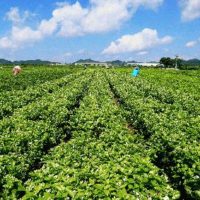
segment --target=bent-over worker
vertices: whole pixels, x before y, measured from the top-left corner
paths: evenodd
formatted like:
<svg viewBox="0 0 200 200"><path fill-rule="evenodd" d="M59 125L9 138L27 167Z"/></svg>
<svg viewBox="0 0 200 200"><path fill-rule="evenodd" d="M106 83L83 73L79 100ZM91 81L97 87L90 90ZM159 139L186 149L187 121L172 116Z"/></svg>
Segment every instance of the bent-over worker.
<svg viewBox="0 0 200 200"><path fill-rule="evenodd" d="M22 70L20 66L16 66L12 68L14 69L12 71L14 76L15 76L20 73L21 73Z"/></svg>
<svg viewBox="0 0 200 200"><path fill-rule="evenodd" d="M135 67L132 72L132 76L135 77L137 77L139 75L139 71L140 71L139 67Z"/></svg>

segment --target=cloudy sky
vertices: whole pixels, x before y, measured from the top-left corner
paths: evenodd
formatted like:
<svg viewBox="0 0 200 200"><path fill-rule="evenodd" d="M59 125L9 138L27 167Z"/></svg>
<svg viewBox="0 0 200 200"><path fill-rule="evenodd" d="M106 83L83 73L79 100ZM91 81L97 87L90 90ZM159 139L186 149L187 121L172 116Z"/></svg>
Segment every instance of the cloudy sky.
<svg viewBox="0 0 200 200"><path fill-rule="evenodd" d="M154 60L157 61L163 56L169 56L173 57L177 54L186 59L193 58L200 58L200 0L75 0L58 1L54 0L36 0L32 1L24 0L0 0L0 58L13 60L28 59L41 59L64 62L71 62L80 58L90 58L101 61L118 59L125 60L150 61Z"/></svg>

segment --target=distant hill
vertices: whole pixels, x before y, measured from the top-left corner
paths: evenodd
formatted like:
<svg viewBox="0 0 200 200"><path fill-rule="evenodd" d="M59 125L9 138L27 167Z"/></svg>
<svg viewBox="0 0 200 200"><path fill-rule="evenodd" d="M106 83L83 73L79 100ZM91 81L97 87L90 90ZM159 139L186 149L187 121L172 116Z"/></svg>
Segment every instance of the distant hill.
<svg viewBox="0 0 200 200"><path fill-rule="evenodd" d="M12 64L12 62L4 59L0 59L0 64Z"/></svg>
<svg viewBox="0 0 200 200"><path fill-rule="evenodd" d="M78 64L79 63L92 63L90 64L95 63L101 63L101 62L90 59L81 59L75 62L76 63ZM106 63L114 65L123 65L127 63L124 61L119 60L115 60L113 61L107 61L102 63Z"/></svg>
<svg viewBox="0 0 200 200"><path fill-rule="evenodd" d="M3 65L19 65L23 64L30 65L44 65L57 64L59 62L44 61L39 59L33 60L28 60L12 61L14 62L4 59L0 59L0 64ZM182 60L182 64L186 66L200 66L200 60L195 58L194 59L186 60ZM113 61L107 61L106 63L114 65L125 65L127 63L137 63L137 61L133 60L134 61L129 61L127 62L119 60L115 60ZM76 63L99 63L101 62L90 59L81 59L75 62Z"/></svg>
<svg viewBox="0 0 200 200"><path fill-rule="evenodd" d="M192 59L188 60L183 60L182 63L183 65L194 66L200 66L200 60L198 59Z"/></svg>
<svg viewBox="0 0 200 200"><path fill-rule="evenodd" d="M75 62L76 63L98 63L100 61L95 61L91 59L81 59Z"/></svg>
<svg viewBox="0 0 200 200"><path fill-rule="evenodd" d="M45 65L56 64L56 62L46 61L41 60L39 59L33 60L29 60L13 61L14 62L4 59L0 59L0 64L7 65L13 64L14 65L18 65L23 64L32 65L30 64L35 65Z"/></svg>
<svg viewBox="0 0 200 200"><path fill-rule="evenodd" d="M131 61L126 62L128 63L139 63L137 61L133 60Z"/></svg>
<svg viewBox="0 0 200 200"><path fill-rule="evenodd" d="M114 65L122 65L126 64L126 62L119 60L116 60L112 61L107 61L106 63Z"/></svg>
<svg viewBox="0 0 200 200"><path fill-rule="evenodd" d="M149 61L151 62L147 62L150 63L160 63L156 61Z"/></svg>
<svg viewBox="0 0 200 200"><path fill-rule="evenodd" d="M36 64L37 65L42 64L46 65L51 64L55 64L55 62L45 61L39 60L41 59L37 59L35 60L26 60L18 61L14 61L13 64Z"/></svg>

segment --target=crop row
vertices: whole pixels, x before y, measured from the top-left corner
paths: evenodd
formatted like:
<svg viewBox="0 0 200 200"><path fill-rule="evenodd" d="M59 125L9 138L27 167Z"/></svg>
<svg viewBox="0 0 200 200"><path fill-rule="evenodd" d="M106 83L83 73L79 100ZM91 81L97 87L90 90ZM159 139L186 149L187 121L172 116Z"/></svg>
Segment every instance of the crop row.
<svg viewBox="0 0 200 200"><path fill-rule="evenodd" d="M166 104L160 102L149 94L145 94L141 92L141 88L137 87L137 82L134 86L134 81L124 80L113 74L108 75L110 81L111 87L115 94L126 111L125 116L130 123L144 136L147 145L152 152L152 160L166 172L175 184L188 198L199 199L200 197L200 155L199 134L200 126L198 122L200 117L192 117L188 118L188 113L172 105Z"/></svg>
<svg viewBox="0 0 200 200"><path fill-rule="evenodd" d="M126 126L126 122L123 117L120 109L115 103L107 81L102 73L98 72L89 89L88 94L82 100L79 108L70 120L70 125L73 131L71 140L58 146L52 150L50 154L45 157L44 164L42 168L31 173L30 179L26 182L24 186L18 187L16 191L24 192L23 199L92 199L178 199L179 193L171 188L165 175L156 167L151 162L148 153L138 141L138 137L130 132Z"/></svg>
<svg viewBox="0 0 200 200"><path fill-rule="evenodd" d="M144 71L144 76L143 74L144 79L149 83L147 84L155 85L155 89L157 88L165 90L168 95L168 89L170 89L171 94L169 94L170 96L173 95L179 95L184 97L188 96L188 100L190 98L195 101L199 101L199 97L200 89L199 82L200 84L199 78L196 78L181 74L181 72L172 73L171 71L167 73L168 72L159 71L155 71L149 70L151 71L146 70L148 71ZM175 99L178 100L178 98Z"/></svg>
<svg viewBox="0 0 200 200"><path fill-rule="evenodd" d="M1 106L0 113L0 120L4 118L4 117L11 116L15 110L24 106L37 100L38 101L41 97L49 95L58 90L59 88L64 86L68 84L72 81L81 76L81 73L74 73L59 79L58 79L52 81L48 81L40 85L29 87L24 91L20 90L16 91L9 91L1 93L0 100L0 108Z"/></svg>
<svg viewBox="0 0 200 200"><path fill-rule="evenodd" d="M198 78L199 72L197 71L186 71L162 70L154 70L151 69L147 70L142 70L142 76L146 78L147 80L151 80L156 82L160 82L162 84L172 85L172 86L177 88L182 87L184 87L189 94L191 88L192 89L198 88L199 90L199 84L198 86L199 80L199 76Z"/></svg>
<svg viewBox="0 0 200 200"><path fill-rule="evenodd" d="M6 68L0 69L1 74L0 79L0 93L2 93L6 91L20 90L24 90L28 88L29 86L38 85L44 83L44 82L57 79L72 73L74 70L67 68L44 67L38 67L32 68L28 67L30 68L23 68L22 73L17 76L13 76L11 72L12 68Z"/></svg>
<svg viewBox="0 0 200 200"><path fill-rule="evenodd" d="M134 85L134 87L137 87L139 92L144 94L143 95L147 98L151 97L155 99L156 99L162 103L166 104L170 104L174 106L174 109L179 109L186 111L190 116L188 117L195 117L200 115L200 88L198 88L199 82L198 83L198 84L188 84L188 82L182 80L181 78L177 79L177 74L173 79L173 74L164 78L162 78L162 73L158 71L157 70L158 75L153 76L151 70L150 72L146 71L148 72L144 72L144 75L138 79L131 79L130 74L128 75L124 74L120 74L120 77L121 81L127 82L128 80L128 84ZM172 79L173 81L170 80Z"/></svg>
<svg viewBox="0 0 200 200"><path fill-rule="evenodd" d="M70 136L67 121L78 101L84 93L92 72L84 73L84 78L77 80L66 86L60 88L51 95L36 102L34 102L16 111L12 117L3 119L0 123L0 125L2 132L0 135L0 188L4 197L8 196L10 193L12 188L18 183L18 179L23 180L27 178L28 172L37 167L40 162L43 155L47 153L50 148L58 144L62 140Z"/></svg>
<svg viewBox="0 0 200 200"><path fill-rule="evenodd" d="M198 111L200 111L200 104L196 105L198 103L189 99L188 100L184 99L178 99L178 96L174 95L173 100L169 94L169 96L165 95L165 90L160 90L155 87L151 87L151 86L147 81L143 80L134 79L129 76L118 74L113 74L112 72L111 77L118 79L116 84L121 85L120 90L122 92L126 95L125 97L128 101L132 101L138 99L138 101L142 100L144 110L145 110L145 106L150 108L156 113L160 120L163 116L162 122L167 124L168 126L175 127L181 131L188 133L184 136L191 141L195 140L199 141L200 137L198 133L200 132L200 120L199 116ZM189 107L189 111L186 107L183 107L183 103ZM184 92L180 89L179 93L181 94ZM196 112L191 113L192 108ZM156 126L156 122L152 125Z"/></svg>

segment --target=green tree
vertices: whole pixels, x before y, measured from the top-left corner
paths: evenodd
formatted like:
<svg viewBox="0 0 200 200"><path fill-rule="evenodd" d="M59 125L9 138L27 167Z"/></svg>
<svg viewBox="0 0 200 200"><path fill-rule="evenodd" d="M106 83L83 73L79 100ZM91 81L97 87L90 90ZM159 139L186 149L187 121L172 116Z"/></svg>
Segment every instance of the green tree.
<svg viewBox="0 0 200 200"><path fill-rule="evenodd" d="M160 64L164 65L165 68L173 67L175 63L175 61L169 57L162 57L160 60Z"/></svg>
<svg viewBox="0 0 200 200"><path fill-rule="evenodd" d="M162 57L160 60L160 64L164 65L165 68L175 67L176 65L177 62L177 67L180 68L181 68L183 60L182 60L179 58L172 59L169 57Z"/></svg>

